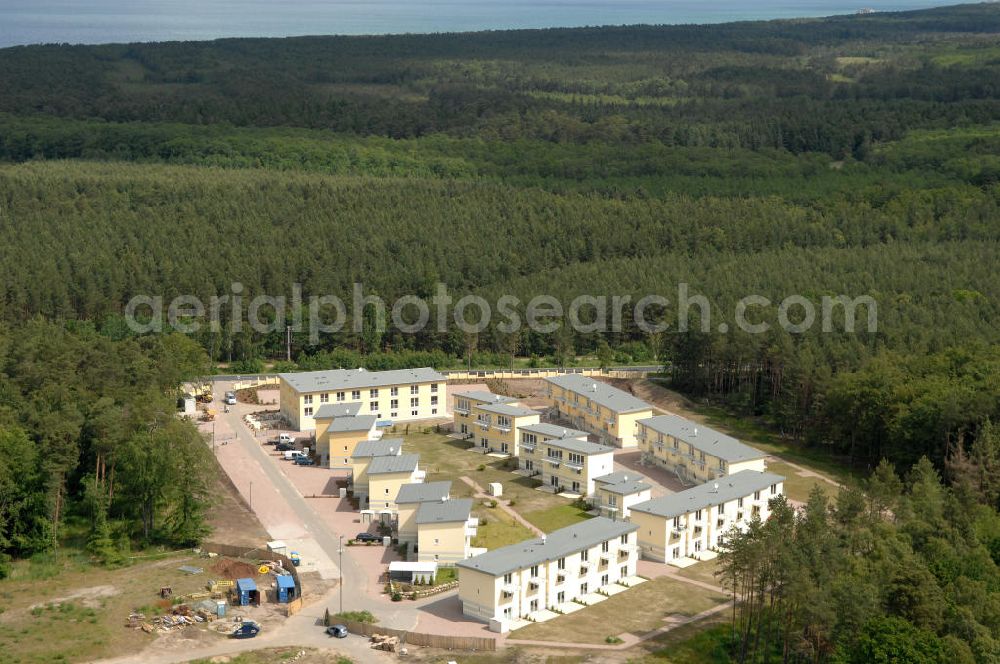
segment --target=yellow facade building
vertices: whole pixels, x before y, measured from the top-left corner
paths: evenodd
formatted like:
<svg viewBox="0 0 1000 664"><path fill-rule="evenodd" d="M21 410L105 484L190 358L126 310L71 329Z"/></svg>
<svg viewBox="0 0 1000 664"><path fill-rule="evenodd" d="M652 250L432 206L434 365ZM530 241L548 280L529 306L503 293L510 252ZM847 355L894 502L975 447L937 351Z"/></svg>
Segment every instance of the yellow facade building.
<svg viewBox="0 0 1000 664"><path fill-rule="evenodd" d="M723 544L732 527L743 530L755 515L766 521L770 514L769 501L783 493L783 477L769 472L745 470L681 492L632 505L630 509L630 521L638 527L638 540L642 557L661 562L669 562L685 558L702 559L710 551Z"/></svg>
<svg viewBox="0 0 1000 664"><path fill-rule="evenodd" d="M422 482L426 473L418 469L419 455L413 454L404 454L397 456L385 456L373 458L367 468L368 486L368 498L367 509L396 514L397 510L396 499L401 487L406 484Z"/></svg>
<svg viewBox="0 0 1000 664"><path fill-rule="evenodd" d="M523 406L514 398L495 394L486 391L474 390L454 394L455 403L453 409L453 430L474 442L475 446L485 453L497 453L518 456L519 450L520 431L522 427L539 423L542 413Z"/></svg>
<svg viewBox="0 0 1000 664"><path fill-rule="evenodd" d="M636 536L637 526L627 522L598 517L553 532L549 535L493 550L457 563L459 575L459 597L462 602L464 616L491 623L491 629L506 631L512 621L529 619L539 610L552 610L592 595L603 588L635 576L638 557Z"/></svg>
<svg viewBox="0 0 1000 664"><path fill-rule="evenodd" d="M372 459L385 456L398 456L402 455L403 438L384 438L376 440L366 440L357 443L350 459L351 475L349 482L352 493L357 498L361 504L366 504L369 488L367 471Z"/></svg>
<svg viewBox="0 0 1000 664"><path fill-rule="evenodd" d="M676 474L684 483L697 484L723 477L745 470L764 471L766 467L765 453L747 445L734 438L676 415L662 415L639 421L639 445L645 460Z"/></svg>
<svg viewBox="0 0 1000 664"><path fill-rule="evenodd" d="M547 386L547 395L559 418L568 420L572 425L596 434L603 442L621 448L633 448L637 446L637 421L653 416L652 406L630 394L605 383L579 374L566 374L545 379Z"/></svg>
<svg viewBox="0 0 1000 664"><path fill-rule="evenodd" d="M410 421L446 416L447 385L445 376L430 368L369 372L363 369L348 370L344 369L324 371L279 374L280 411L292 428L302 432L316 429L315 414L319 408L327 404L358 404L358 415L373 415L377 420Z"/></svg>
<svg viewBox="0 0 1000 664"><path fill-rule="evenodd" d="M629 518L631 505L651 500L652 486L636 473L632 471L620 471L609 474L594 479L595 490L591 497L591 504L600 511L602 515L614 519Z"/></svg>
<svg viewBox="0 0 1000 664"><path fill-rule="evenodd" d="M421 503L416 511L415 520L417 531L417 562L435 562L442 566L451 566L471 556L471 539L476 533L478 522L471 514L473 503L471 497L460 499L445 499L437 501Z"/></svg>
<svg viewBox="0 0 1000 664"><path fill-rule="evenodd" d="M381 434L374 415L359 415L354 403L344 405L326 405L317 412L315 417L316 427L316 455L320 466L337 469L349 469L356 445L361 441L380 438Z"/></svg>
<svg viewBox="0 0 1000 664"><path fill-rule="evenodd" d="M594 480L613 471L613 458L614 448L588 441L588 432L570 429L546 423L521 426L521 439L519 445L519 469L524 475L539 476L544 486L555 492L564 492L590 496L595 490Z"/></svg>
<svg viewBox="0 0 1000 664"><path fill-rule="evenodd" d="M416 513L422 503L429 502L438 502L450 498L451 481L438 481L423 483L405 484L400 487L396 497L397 511L397 537L400 544L409 544L416 547L418 539L418 532L416 520Z"/></svg>

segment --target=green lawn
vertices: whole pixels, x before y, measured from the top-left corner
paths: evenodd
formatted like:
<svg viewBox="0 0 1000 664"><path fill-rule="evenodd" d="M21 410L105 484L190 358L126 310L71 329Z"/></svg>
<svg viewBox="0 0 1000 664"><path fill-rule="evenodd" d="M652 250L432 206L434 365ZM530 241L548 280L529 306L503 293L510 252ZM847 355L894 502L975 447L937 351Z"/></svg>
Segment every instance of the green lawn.
<svg viewBox="0 0 1000 664"><path fill-rule="evenodd" d="M721 585L719 578L715 576L715 572L720 568L716 560L710 560L697 563L686 568L680 569L676 572L680 576L696 580L717 586Z"/></svg>
<svg viewBox="0 0 1000 664"><path fill-rule="evenodd" d="M776 473L785 477L784 488L785 495L792 500L805 502L814 487L819 486L831 497L837 494L837 487L818 477L804 477L800 475L798 470L783 462L768 462L768 471Z"/></svg>
<svg viewBox="0 0 1000 664"><path fill-rule="evenodd" d="M479 518L479 524L476 535L471 542L473 547L484 547L490 550L521 542L536 537L534 533L516 521L508 514L499 508L491 508L483 506L477 506L474 510L474 515Z"/></svg>
<svg viewBox="0 0 1000 664"><path fill-rule="evenodd" d="M593 517L591 515L571 504L555 506L547 509L528 512L523 515L528 521L546 533L578 523Z"/></svg>
<svg viewBox="0 0 1000 664"><path fill-rule="evenodd" d="M725 595L696 587L668 577L660 577L637 586L597 604L571 614L560 616L547 622L530 625L514 632L510 638L516 639L552 641L575 643L604 643L607 637L630 633L641 635L664 626L664 619L670 615L692 616L729 601Z"/></svg>

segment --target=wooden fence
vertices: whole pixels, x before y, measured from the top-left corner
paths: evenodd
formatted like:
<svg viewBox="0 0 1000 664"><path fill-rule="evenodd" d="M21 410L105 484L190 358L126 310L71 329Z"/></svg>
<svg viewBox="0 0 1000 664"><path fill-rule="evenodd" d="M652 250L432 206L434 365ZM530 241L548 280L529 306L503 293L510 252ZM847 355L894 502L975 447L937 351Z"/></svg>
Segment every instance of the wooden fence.
<svg viewBox="0 0 1000 664"><path fill-rule="evenodd" d="M344 623L351 633L364 635L369 637L375 634L382 634L399 638L400 644L455 650L482 651L496 651L496 639L488 637L455 636L428 634L403 630L394 629L373 624L348 621Z"/></svg>

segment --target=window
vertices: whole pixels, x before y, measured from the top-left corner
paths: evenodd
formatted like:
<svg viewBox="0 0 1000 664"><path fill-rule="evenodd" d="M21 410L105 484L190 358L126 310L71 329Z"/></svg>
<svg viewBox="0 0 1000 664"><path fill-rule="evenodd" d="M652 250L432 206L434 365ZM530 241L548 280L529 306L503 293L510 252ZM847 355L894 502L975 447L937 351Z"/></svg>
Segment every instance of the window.
<svg viewBox="0 0 1000 664"><path fill-rule="evenodd" d="M388 495L389 493L389 488L385 488L384 491L385 495Z"/></svg>
<svg viewBox="0 0 1000 664"><path fill-rule="evenodd" d="M605 574L601 576L601 585L604 586L608 585L609 581L609 575Z"/></svg>
<svg viewBox="0 0 1000 664"><path fill-rule="evenodd" d="M419 405L419 397L415 397L410 399L410 402L411 408L417 408Z"/></svg>
<svg viewBox="0 0 1000 664"><path fill-rule="evenodd" d="M609 550L609 541L606 541L602 543L602 552L606 554Z"/></svg>
<svg viewBox="0 0 1000 664"><path fill-rule="evenodd" d="M724 536L720 533L717 537L717 546L719 546L723 545L724 541Z"/></svg>
<svg viewBox="0 0 1000 664"><path fill-rule="evenodd" d="M328 403L329 401L329 393L324 393L320 395L320 402L323 403Z"/></svg>
<svg viewBox="0 0 1000 664"><path fill-rule="evenodd" d="M410 388L410 395L414 395L418 394L419 390L418 386L416 385L411 385Z"/></svg>
<svg viewBox="0 0 1000 664"><path fill-rule="evenodd" d="M622 545L626 545L629 543L628 540L628 534L624 534L620 536L620 544Z"/></svg>
<svg viewBox="0 0 1000 664"><path fill-rule="evenodd" d="M312 404L313 402L313 395L305 395L304 398L304 403L307 404Z"/></svg>
<svg viewBox="0 0 1000 664"><path fill-rule="evenodd" d="M370 389L369 394L370 398L373 399L377 399L379 396L379 390L377 389Z"/></svg>
<svg viewBox="0 0 1000 664"><path fill-rule="evenodd" d="M501 427L505 427L510 428L510 418L506 416L498 415L497 421L497 425ZM436 397L432 398L432 404L433 400L437 398Z"/></svg>
<svg viewBox="0 0 1000 664"><path fill-rule="evenodd" d="M377 401L374 401L370 402L370 411L373 412L377 412L378 410L378 403Z"/></svg>
<svg viewBox="0 0 1000 664"><path fill-rule="evenodd" d="M409 412L411 412L411 416L415 417L419 415L419 411L416 409L414 409Z"/></svg>
<svg viewBox="0 0 1000 664"><path fill-rule="evenodd" d="M587 595L588 593L588 583L585 582L581 584L580 589L580 594L583 595Z"/></svg>
<svg viewBox="0 0 1000 664"><path fill-rule="evenodd" d="M432 408L431 412L432 414L436 414L438 413L438 409L435 407L436 408Z"/></svg>
<svg viewBox="0 0 1000 664"><path fill-rule="evenodd" d="M539 565L535 565L530 568L530 576L533 578L537 577L539 573Z"/></svg>
<svg viewBox="0 0 1000 664"><path fill-rule="evenodd" d="M571 484L571 489L573 493L580 493L581 486L579 481L573 481Z"/></svg>
<svg viewBox="0 0 1000 664"><path fill-rule="evenodd" d="M439 404L438 403L438 397L436 396L432 396L431 399L431 406Z"/></svg>
<svg viewBox="0 0 1000 664"><path fill-rule="evenodd" d="M696 552L700 552L701 550L701 542L702 541L698 540L694 542L694 551Z"/></svg>
<svg viewBox="0 0 1000 664"><path fill-rule="evenodd" d="M390 388L390 395L393 396L398 396L398 387L394 387Z"/></svg>
<svg viewBox="0 0 1000 664"><path fill-rule="evenodd" d="M508 585L512 583L512 573L508 573L504 575L504 584Z"/></svg>
<svg viewBox="0 0 1000 664"><path fill-rule="evenodd" d="M522 432L522 443L534 444L537 442L537 438L535 434L527 433Z"/></svg>
<svg viewBox="0 0 1000 664"><path fill-rule="evenodd" d="M673 528L679 530L681 527L681 521L680 517L675 517L673 520Z"/></svg>
<svg viewBox="0 0 1000 664"><path fill-rule="evenodd" d="M337 392L336 399L339 403L345 401L345 392Z"/></svg>
<svg viewBox="0 0 1000 664"><path fill-rule="evenodd" d="M754 500L759 500L760 498L760 492L759 490L754 492Z"/></svg>
<svg viewBox="0 0 1000 664"><path fill-rule="evenodd" d="M557 603L562 604L565 600L565 595L564 591L561 591L557 593Z"/></svg>
<svg viewBox="0 0 1000 664"><path fill-rule="evenodd" d="M352 393L352 400L360 400L361 398L361 391L359 390L353 390Z"/></svg>
<svg viewBox="0 0 1000 664"><path fill-rule="evenodd" d="M394 411L393 410L390 414L390 418L395 418L398 416L398 412Z"/></svg>
<svg viewBox="0 0 1000 664"><path fill-rule="evenodd" d="M717 512L720 516L725 514L725 505L724 503L717 506Z"/></svg>
<svg viewBox="0 0 1000 664"><path fill-rule="evenodd" d="M617 501L616 496L613 494L609 494L608 497L608 502L609 506L614 507L616 507Z"/></svg>
<svg viewBox="0 0 1000 664"><path fill-rule="evenodd" d="M581 560L586 563L589 559L589 550L584 549L581 553Z"/></svg>
<svg viewBox="0 0 1000 664"><path fill-rule="evenodd" d="M701 521L702 519L702 510L698 509L695 513L695 520L697 521Z"/></svg>
<svg viewBox="0 0 1000 664"><path fill-rule="evenodd" d="M308 417L313 415L313 408L311 407L306 407L304 410L304 415Z"/></svg>
<svg viewBox="0 0 1000 664"><path fill-rule="evenodd" d="M500 448L502 453L509 453L509 447L508 443L503 442L505 443L501 443L501 447Z"/></svg>
<svg viewBox="0 0 1000 664"><path fill-rule="evenodd" d="M392 399L390 403L390 407L394 410L398 408L398 399Z"/></svg>
<svg viewBox="0 0 1000 664"><path fill-rule="evenodd" d="M675 547L672 551L672 558L677 560L680 556L680 551L679 547Z"/></svg>
<svg viewBox="0 0 1000 664"><path fill-rule="evenodd" d="M771 495L773 495L777 494L777 484L771 484L770 489Z"/></svg>
<svg viewBox="0 0 1000 664"><path fill-rule="evenodd" d="M628 570L628 566L622 566L620 569L620 576L621 578L625 578L629 576Z"/></svg>
<svg viewBox="0 0 1000 664"><path fill-rule="evenodd" d="M743 499L742 497L738 499L738 508L743 508L744 506L744 497Z"/></svg>
<svg viewBox="0 0 1000 664"><path fill-rule="evenodd" d="M439 544L439 538L434 538L434 544L437 545Z"/></svg>
<svg viewBox="0 0 1000 664"><path fill-rule="evenodd" d="M582 454L574 453L568 453L568 461L571 463L575 463L581 465L584 463L584 457Z"/></svg>
<svg viewBox="0 0 1000 664"><path fill-rule="evenodd" d="M557 562L557 569L560 570L565 570L565 565L566 561L565 558L560 558Z"/></svg>

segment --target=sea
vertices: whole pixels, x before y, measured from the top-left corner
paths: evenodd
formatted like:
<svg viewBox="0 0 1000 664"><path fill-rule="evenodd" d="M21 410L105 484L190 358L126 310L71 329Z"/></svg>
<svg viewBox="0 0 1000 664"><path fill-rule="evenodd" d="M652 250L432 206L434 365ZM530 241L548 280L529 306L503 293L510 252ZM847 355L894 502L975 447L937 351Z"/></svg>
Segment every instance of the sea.
<svg viewBox="0 0 1000 664"><path fill-rule="evenodd" d="M861 10L900 11L952 4L942 0L493 0L197 0L0 0L0 47L44 43L106 43L203 40L232 37L277 37L301 35L427 33L533 28L639 24L686 24L853 14Z"/></svg>

